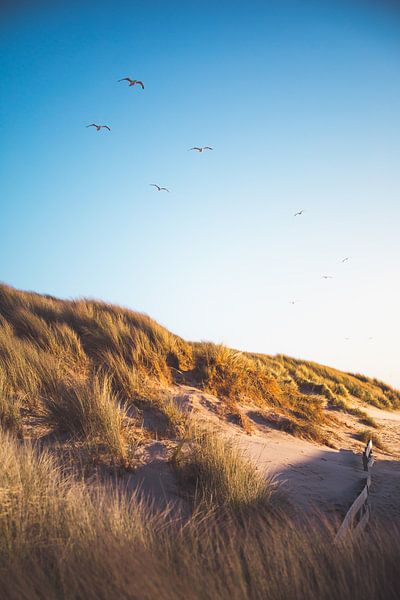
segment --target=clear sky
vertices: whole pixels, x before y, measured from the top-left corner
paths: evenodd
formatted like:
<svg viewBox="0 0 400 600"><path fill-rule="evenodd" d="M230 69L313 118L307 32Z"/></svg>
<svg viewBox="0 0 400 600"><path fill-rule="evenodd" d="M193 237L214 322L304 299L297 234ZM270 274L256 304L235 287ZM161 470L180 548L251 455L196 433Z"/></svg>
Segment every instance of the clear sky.
<svg viewBox="0 0 400 600"><path fill-rule="evenodd" d="M186 339L207 339L245 350L287 354L378 377L400 387L399 353L400 173L400 15L399 2L340 0L207 1L101 1L41 3L3 15L0 31L1 88L0 93L0 279L16 287L64 297L96 297L143 311ZM125 75L145 81L145 91L116 81ZM187 152L192 145L213 145L212 153ZM91 122L108 123L113 131L86 129ZM172 193L157 192L150 183L165 185Z"/></svg>

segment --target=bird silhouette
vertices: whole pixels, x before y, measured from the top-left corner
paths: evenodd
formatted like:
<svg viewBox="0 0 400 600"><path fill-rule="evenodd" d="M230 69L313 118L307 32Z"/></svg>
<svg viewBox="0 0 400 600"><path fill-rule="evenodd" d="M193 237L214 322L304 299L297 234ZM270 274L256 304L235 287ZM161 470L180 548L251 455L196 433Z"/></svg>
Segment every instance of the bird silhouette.
<svg viewBox="0 0 400 600"><path fill-rule="evenodd" d="M303 214L305 211L304 209L303 209L299 211L294 214L294 216L298 216Z"/></svg>
<svg viewBox="0 0 400 600"><path fill-rule="evenodd" d="M341 262L344 263L350 260L350 257L346 257L342 259Z"/></svg>
<svg viewBox="0 0 400 600"><path fill-rule="evenodd" d="M128 78L130 77L126 77L119 80L118 81L118 82L127 81L130 87L137 85L141 86L144 91L144 85L142 81L134 79Z"/></svg>
<svg viewBox="0 0 400 600"><path fill-rule="evenodd" d="M322 277L320 278L325 279L333 279L333 276L327 275L322 275Z"/></svg>
<svg viewBox="0 0 400 600"><path fill-rule="evenodd" d="M213 148L208 146L203 146L205 147L193 147L188 150L195 150L201 153L205 150L213 150Z"/></svg>
<svg viewBox="0 0 400 600"><path fill-rule="evenodd" d="M111 128L109 126L105 125L100 125L93 123L91 124L86 126L87 128L91 127L95 127L98 133L102 128L108 129L107 130L111 131Z"/></svg>
<svg viewBox="0 0 400 600"><path fill-rule="evenodd" d="M149 185L154 187L157 188L157 191L163 191L170 192L170 190L165 187L162 187L156 184L149 184Z"/></svg>

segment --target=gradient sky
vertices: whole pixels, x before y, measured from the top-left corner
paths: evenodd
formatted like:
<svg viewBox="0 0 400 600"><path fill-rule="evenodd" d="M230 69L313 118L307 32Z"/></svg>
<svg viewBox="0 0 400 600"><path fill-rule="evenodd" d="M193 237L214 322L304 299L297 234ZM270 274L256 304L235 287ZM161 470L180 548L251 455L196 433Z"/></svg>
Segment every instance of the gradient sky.
<svg viewBox="0 0 400 600"><path fill-rule="evenodd" d="M0 279L16 287L64 297L96 297L145 312L187 339L207 339L245 350L287 354L378 377L400 387L399 353L400 85L400 12L398 2L338 1L151 1L109 1L40 4L3 15L0 31L1 90L0 95ZM145 91L116 81L128 75L145 81ZM194 145L212 145L215 151L200 155L186 150ZM112 133L84 128L93 121L111 125ZM149 184L154 182L171 188L170 194L156 192Z"/></svg>

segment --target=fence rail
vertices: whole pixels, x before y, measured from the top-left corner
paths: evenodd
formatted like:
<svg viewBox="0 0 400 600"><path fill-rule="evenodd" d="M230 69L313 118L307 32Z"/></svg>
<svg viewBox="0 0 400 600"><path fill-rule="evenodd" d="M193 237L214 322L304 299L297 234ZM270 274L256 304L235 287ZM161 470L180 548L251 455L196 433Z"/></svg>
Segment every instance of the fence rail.
<svg viewBox="0 0 400 600"><path fill-rule="evenodd" d="M372 441L370 439L363 452L362 458L364 471L368 472L368 475L366 479L366 484L349 509L336 535L335 542L339 542L345 539L350 533L353 538L358 536L364 529L370 518L370 508L368 503L369 493L371 482L371 476L370 471L375 461L375 460L372 454Z"/></svg>

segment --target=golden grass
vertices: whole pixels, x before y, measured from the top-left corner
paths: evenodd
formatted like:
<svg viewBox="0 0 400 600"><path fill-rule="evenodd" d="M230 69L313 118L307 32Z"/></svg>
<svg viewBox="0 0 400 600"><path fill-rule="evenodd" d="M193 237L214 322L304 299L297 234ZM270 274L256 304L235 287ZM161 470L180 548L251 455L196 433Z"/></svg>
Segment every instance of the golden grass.
<svg viewBox="0 0 400 600"><path fill-rule="evenodd" d="M95 431L106 431L106 426L98 424L114 420L115 426L109 426L106 444L118 454L122 453L122 438L117 435L120 410L115 409L117 397L119 406L153 407L163 413L169 425L169 435L179 437L182 419L171 404L164 401L164 391L177 380L202 389L220 398L233 419L250 434L252 427L242 408L244 403L263 409L275 409L291 422L288 432L319 441L325 440L321 428L327 420L324 409L326 402L333 408L364 418L362 411L351 407L351 399L355 398L383 407L395 408L400 406L400 393L380 382L357 375L350 375L313 363L282 356L273 357L240 352L210 343L189 343L174 335L147 316L120 307L89 300L67 301L28 292L21 292L0 284L0 376L7 384L7 396L10 407L2 406L3 423L18 419L18 415L46 415L54 427L82 436L96 437ZM102 378L106 378L111 389L102 392ZM109 416L103 405L110 400ZM88 414L95 425L88 427ZM93 393L100 395L98 401L93 400ZM103 376L95 383L99 371ZM74 406L69 413L68 404Z"/></svg>
<svg viewBox="0 0 400 600"><path fill-rule="evenodd" d="M22 435L21 400L13 395L5 379L4 375L0 372L0 427L15 434L20 438Z"/></svg>
<svg viewBox="0 0 400 600"><path fill-rule="evenodd" d="M257 507L264 510L271 505L278 496L277 486L272 479L268 478L259 472L253 463L234 447L233 442L223 437L222 432L215 430L193 429L188 435L190 441L180 447L179 451L175 454L174 464L181 481L191 492L193 500L197 503L204 504L209 508L231 507L237 511L252 507Z"/></svg>
<svg viewBox="0 0 400 600"><path fill-rule="evenodd" d="M386 451L387 450L385 445L382 441L380 437L376 432L369 429L367 429L360 431L357 435L357 439L358 439L366 444L371 440L372 440L374 446L379 449Z"/></svg>
<svg viewBox="0 0 400 600"><path fill-rule="evenodd" d="M368 427L372 427L376 429L379 429L380 427L379 425L374 418L366 414L362 416L362 417L360 420L362 424L367 426Z"/></svg>
<svg viewBox="0 0 400 600"><path fill-rule="evenodd" d="M98 483L86 486L69 470L64 470L46 452L27 444L22 444L0 431L0 597L9 600L107 600L114 598L124 600L215 600L278 600L295 598L311 600L394 600L400 596L400 582L398 577L399 527L391 521L390 527L372 527L366 536L358 541L334 546L335 527L323 521L293 520L283 513L259 511L242 514L225 505L220 509L196 511L181 520L168 510L158 515L134 496ZM239 499L251 502L265 496L257 482L252 499L244 489ZM254 483L252 476L246 483Z"/></svg>
<svg viewBox="0 0 400 600"><path fill-rule="evenodd" d="M46 395L43 399L43 418L58 428L62 432L66 432L72 437L82 438L90 442L96 442L104 445L115 458L123 462L126 457L126 442L124 432L124 421L127 417L125 409L121 406L112 390L109 378L100 375L96 375L83 382L73 380L68 382L63 379L53 381L51 385L47 386Z"/></svg>

